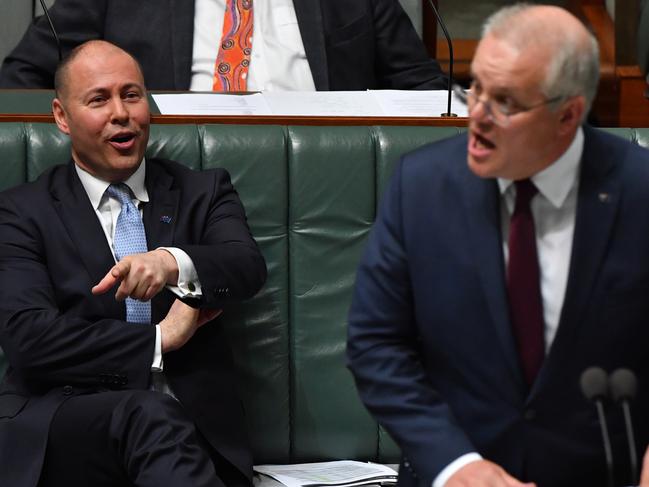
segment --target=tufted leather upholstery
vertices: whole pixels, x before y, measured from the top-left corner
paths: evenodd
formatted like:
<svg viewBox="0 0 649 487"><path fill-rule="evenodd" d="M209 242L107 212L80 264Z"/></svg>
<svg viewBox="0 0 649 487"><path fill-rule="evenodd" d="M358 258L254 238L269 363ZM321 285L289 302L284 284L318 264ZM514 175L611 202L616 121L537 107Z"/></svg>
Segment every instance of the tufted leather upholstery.
<svg viewBox="0 0 649 487"><path fill-rule="evenodd" d="M357 398L352 379L344 365L346 316L357 263L375 215L377 202L399 155L422 144L458 133L462 129L435 127L342 127L198 125L152 125L148 154L177 160L197 169L220 166L229 170L246 209L251 228L267 260L269 275L266 285L253 300L227 309L223 316L233 347L256 463L282 463L350 458L392 463L398 462L398 448L370 417ZM69 161L69 140L51 124L0 123L0 190L37 177L47 167ZM615 133L648 147L649 129L610 129ZM6 366L0 351L0 373Z"/></svg>

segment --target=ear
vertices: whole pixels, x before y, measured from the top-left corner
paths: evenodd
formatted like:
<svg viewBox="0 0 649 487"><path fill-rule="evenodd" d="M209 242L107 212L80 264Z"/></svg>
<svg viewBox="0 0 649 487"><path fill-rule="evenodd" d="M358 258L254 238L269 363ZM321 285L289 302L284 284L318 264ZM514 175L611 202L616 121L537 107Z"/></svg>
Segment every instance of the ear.
<svg viewBox="0 0 649 487"><path fill-rule="evenodd" d="M60 99L56 97L52 102L52 110L55 121L60 131L68 135L70 134L70 132L67 120L67 115Z"/></svg>
<svg viewBox="0 0 649 487"><path fill-rule="evenodd" d="M565 101L559 109L559 134L566 134L573 133L581 123L584 115L586 102L584 96L574 96Z"/></svg>

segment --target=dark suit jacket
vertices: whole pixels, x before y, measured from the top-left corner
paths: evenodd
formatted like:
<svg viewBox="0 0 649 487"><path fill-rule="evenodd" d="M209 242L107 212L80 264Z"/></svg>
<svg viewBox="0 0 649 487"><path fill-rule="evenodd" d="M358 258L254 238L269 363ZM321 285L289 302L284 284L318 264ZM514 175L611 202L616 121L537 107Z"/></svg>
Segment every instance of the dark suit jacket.
<svg viewBox="0 0 649 487"><path fill-rule="evenodd" d="M475 450L521 479L536 482L539 487L607 485L603 449L595 408L580 395L579 376L586 367L597 365L609 370L628 366L640 376L640 392L634 404L637 440L642 449L649 439L646 416L649 400L646 387L649 371L649 152L611 135L585 127L585 144L581 169L576 220L568 284L557 334L534 386L528 391L519 365L508 314L500 220L500 197L496 181L477 178L466 166L466 134L430 145L403 157L384 196L359 272L349 318L348 360L364 403L401 446L404 457L400 478L401 486L428 486L441 469L461 455ZM621 409L610 405L608 412L618 474L629 472Z"/></svg>
<svg viewBox="0 0 649 487"><path fill-rule="evenodd" d="M317 90L414 89L446 89L446 81L437 63L429 58L409 19L397 0L293 0L306 53ZM82 42L92 39L104 39L120 46L135 56L142 64L147 88L153 90L188 90L190 85L193 40L194 0L57 0L51 11L51 17L62 43L64 54ZM21 42L5 60L0 73L0 88L14 87L51 88L58 55L53 37L45 18L41 17L28 30Z"/></svg>
<svg viewBox="0 0 649 487"><path fill-rule="evenodd" d="M0 344L11 364L0 387L0 486L35 487L41 468L49 425L58 405L71 395L111 389L148 389L155 337L154 327L126 324L124 303L115 301L113 292L94 297L89 290L115 264L102 229L72 163L46 171L37 181L0 193ZM228 302L253 296L262 285L266 274L265 263L249 231L242 206L225 170L194 172L172 161L148 160L145 183L150 197L143 214L149 249L169 245L183 249L193 259L204 292L199 306L227 307ZM205 437L227 459L251 477L251 458L247 443L241 404L235 391L230 352L218 322L204 325L182 349L165 355L165 373L171 388ZM152 299L152 320L155 324L162 319L176 296L165 290Z"/></svg>

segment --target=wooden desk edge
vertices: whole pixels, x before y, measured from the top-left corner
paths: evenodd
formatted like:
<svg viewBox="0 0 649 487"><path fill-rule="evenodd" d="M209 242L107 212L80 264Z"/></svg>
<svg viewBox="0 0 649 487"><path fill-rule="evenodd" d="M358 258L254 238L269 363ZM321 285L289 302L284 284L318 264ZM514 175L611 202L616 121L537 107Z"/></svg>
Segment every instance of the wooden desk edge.
<svg viewBox="0 0 649 487"><path fill-rule="evenodd" d="M229 124L252 125L266 124L285 125L336 126L358 126L381 125L412 126L468 126L468 119L464 117L432 117L428 118L422 117L335 117L281 116L205 116L151 115L151 122L155 124ZM0 114L0 122L54 123L53 115L49 114Z"/></svg>

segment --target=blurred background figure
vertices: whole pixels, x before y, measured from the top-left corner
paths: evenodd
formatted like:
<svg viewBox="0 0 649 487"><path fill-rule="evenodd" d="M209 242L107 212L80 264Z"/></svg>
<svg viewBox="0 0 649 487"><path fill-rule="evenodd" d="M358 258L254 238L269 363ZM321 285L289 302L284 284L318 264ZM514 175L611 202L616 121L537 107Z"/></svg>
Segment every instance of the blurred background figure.
<svg viewBox="0 0 649 487"><path fill-rule="evenodd" d="M134 2L130 0L56 0L50 10L50 15L60 38L63 55L77 45L91 39L104 39L121 47L138 59L142 66L147 87L154 90L243 91L292 90L445 89L446 80L437 62L429 57L407 14L397 0L275 0L271 1L235 0L180 0L173 2ZM57 46L45 16L34 21L18 44L5 59L0 72L0 88L52 88L54 71L58 62Z"/></svg>

